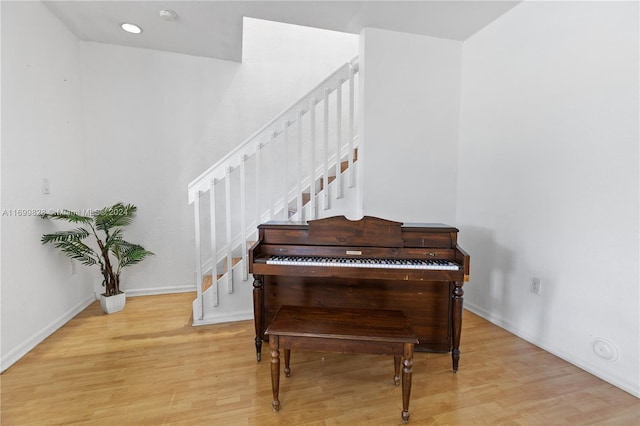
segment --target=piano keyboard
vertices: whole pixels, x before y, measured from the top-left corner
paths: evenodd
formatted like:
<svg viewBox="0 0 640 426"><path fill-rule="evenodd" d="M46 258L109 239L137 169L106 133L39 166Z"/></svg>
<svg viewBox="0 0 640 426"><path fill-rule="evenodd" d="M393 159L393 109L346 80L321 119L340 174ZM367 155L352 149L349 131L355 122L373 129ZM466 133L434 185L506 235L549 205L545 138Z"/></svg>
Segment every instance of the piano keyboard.
<svg viewBox="0 0 640 426"><path fill-rule="evenodd" d="M273 256L266 260L266 264L276 265L299 266L334 267L376 268L397 269L414 269L437 270L460 270L459 265L447 260L407 259L387 259L365 258L337 258L315 257L293 256Z"/></svg>

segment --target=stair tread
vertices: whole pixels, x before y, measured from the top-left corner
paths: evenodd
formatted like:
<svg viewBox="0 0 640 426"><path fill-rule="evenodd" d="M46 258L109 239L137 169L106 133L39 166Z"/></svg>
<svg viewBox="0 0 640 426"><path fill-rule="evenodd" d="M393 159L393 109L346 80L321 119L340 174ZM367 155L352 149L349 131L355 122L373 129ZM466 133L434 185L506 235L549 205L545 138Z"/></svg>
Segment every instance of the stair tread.
<svg viewBox="0 0 640 426"><path fill-rule="evenodd" d="M336 176L328 176L328 184L331 184L336 178ZM320 190L321 192L324 188L324 181L325 181L323 177L320 180Z"/></svg>
<svg viewBox="0 0 640 426"><path fill-rule="evenodd" d="M205 275L203 278L202 286L202 290L203 292L205 291L212 286L213 282L212 276L210 275Z"/></svg>
<svg viewBox="0 0 640 426"><path fill-rule="evenodd" d="M213 275L210 274L203 276L203 281L202 285L203 291L210 287L212 287L211 286L213 282L212 276ZM241 260L242 262L242 257L233 257L232 260L232 267L236 266ZM222 278L227 271L227 265L225 260L224 265L224 272L222 273L217 274L217 279L218 279Z"/></svg>

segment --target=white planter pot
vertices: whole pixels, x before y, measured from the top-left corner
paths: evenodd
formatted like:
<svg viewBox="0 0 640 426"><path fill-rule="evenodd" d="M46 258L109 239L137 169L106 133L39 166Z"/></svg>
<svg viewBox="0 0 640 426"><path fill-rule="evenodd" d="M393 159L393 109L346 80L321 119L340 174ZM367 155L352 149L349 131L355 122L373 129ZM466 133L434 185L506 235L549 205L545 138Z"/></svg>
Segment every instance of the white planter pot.
<svg viewBox="0 0 640 426"><path fill-rule="evenodd" d="M123 310L125 305L126 299L126 294L123 292L119 294L112 296L104 296L102 293L100 296L100 300L101 306L104 312L108 314L114 313Z"/></svg>

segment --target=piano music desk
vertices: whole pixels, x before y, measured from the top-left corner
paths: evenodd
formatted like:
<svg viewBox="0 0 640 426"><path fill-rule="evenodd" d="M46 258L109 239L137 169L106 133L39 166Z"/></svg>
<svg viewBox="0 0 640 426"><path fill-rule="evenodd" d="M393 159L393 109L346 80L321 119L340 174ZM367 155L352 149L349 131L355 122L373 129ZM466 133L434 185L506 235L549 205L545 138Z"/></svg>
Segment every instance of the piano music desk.
<svg viewBox="0 0 640 426"><path fill-rule="evenodd" d="M290 349L328 352L393 355L395 369L394 380L395 386L400 384L400 362L402 358L402 391L403 407L401 415L403 423L408 423L414 346L418 341L403 311L397 310L373 310L369 309L287 306L281 307L267 329L271 352L271 373L273 397L272 407L275 413L280 410L279 393L280 363L280 349L284 349L285 373L286 378L290 375Z"/></svg>

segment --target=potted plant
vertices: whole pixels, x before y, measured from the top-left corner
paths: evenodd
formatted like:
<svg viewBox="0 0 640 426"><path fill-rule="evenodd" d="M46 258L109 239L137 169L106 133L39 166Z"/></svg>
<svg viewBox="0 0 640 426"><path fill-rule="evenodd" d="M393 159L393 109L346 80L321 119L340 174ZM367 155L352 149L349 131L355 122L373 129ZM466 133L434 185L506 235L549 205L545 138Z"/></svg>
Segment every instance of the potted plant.
<svg viewBox="0 0 640 426"><path fill-rule="evenodd" d="M89 217L70 210L41 215L46 219L62 220L74 224L84 225L71 230L67 230L43 235L41 239L42 244L52 244L72 259L76 260L87 266L98 265L103 278L102 284L105 288L105 292L101 296L101 303L103 310L107 313L116 312L123 309L126 295L120 289L120 275L123 268L138 263L153 253L145 249L140 245L124 241L122 227L130 224L133 220L137 207L131 204L118 203L96 211L91 211ZM96 244L92 246L84 240L94 238Z"/></svg>

